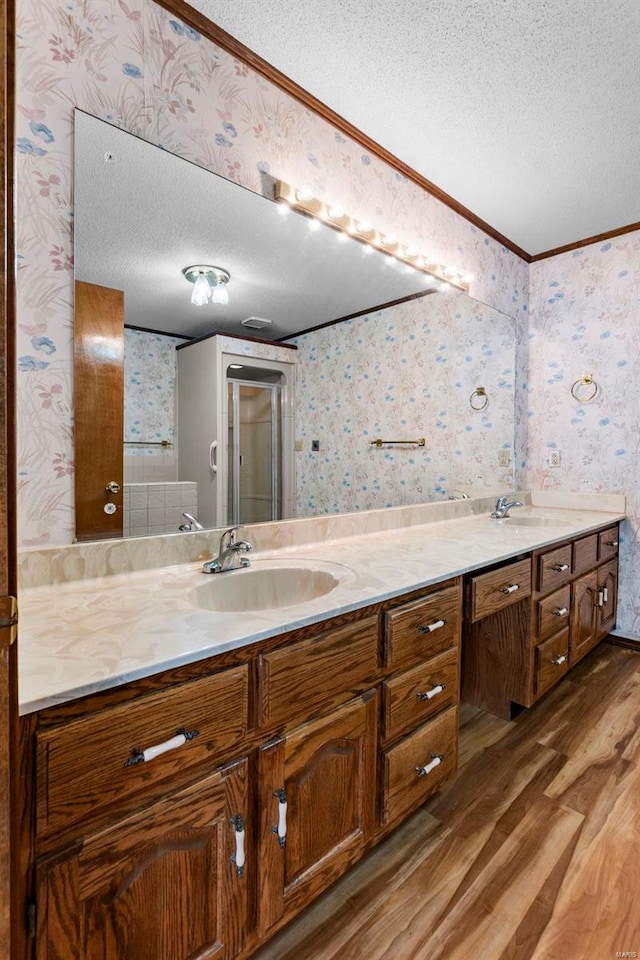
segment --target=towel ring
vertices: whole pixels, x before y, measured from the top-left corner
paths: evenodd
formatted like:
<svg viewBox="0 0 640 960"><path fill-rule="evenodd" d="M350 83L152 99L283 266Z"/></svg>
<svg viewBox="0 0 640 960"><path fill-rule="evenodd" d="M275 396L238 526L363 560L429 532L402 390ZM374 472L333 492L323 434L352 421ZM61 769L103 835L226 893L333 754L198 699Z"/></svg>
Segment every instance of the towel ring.
<svg viewBox="0 0 640 960"><path fill-rule="evenodd" d="M574 382L571 388L571 394L578 403L586 403L595 399L599 391L599 386L590 374L585 374ZM590 387L592 391L585 395L580 395L579 391L585 386Z"/></svg>
<svg viewBox="0 0 640 960"><path fill-rule="evenodd" d="M470 406L473 410L480 411L486 408L488 404L488 396L484 387L480 386L474 390L469 399Z"/></svg>

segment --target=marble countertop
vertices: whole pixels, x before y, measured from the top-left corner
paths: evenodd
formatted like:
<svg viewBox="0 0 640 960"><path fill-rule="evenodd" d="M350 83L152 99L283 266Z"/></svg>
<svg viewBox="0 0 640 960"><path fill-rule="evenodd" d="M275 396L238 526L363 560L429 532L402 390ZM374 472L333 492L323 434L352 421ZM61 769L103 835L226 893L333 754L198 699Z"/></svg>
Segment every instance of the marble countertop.
<svg viewBox="0 0 640 960"><path fill-rule="evenodd" d="M213 577L203 574L201 561L25 589L20 593L19 674L20 713L25 714L220 653L457 576L622 519L625 514L609 510L527 507L513 510L509 520L496 521L482 514L275 550L255 551L251 556L251 571L269 565L305 566L308 562L331 573L339 583L330 593L304 603L257 611L221 613L202 608L195 588L222 578L245 576L243 570Z"/></svg>

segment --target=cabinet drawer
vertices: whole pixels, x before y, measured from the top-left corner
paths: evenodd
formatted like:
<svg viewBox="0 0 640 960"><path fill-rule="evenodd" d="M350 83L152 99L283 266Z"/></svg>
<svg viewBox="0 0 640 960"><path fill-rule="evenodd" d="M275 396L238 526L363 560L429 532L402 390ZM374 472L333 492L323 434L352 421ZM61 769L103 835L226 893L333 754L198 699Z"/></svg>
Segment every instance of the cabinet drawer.
<svg viewBox="0 0 640 960"><path fill-rule="evenodd" d="M547 592L561 586L571 578L572 550L571 543L547 552L538 557L538 569L537 588L539 592Z"/></svg>
<svg viewBox="0 0 640 960"><path fill-rule="evenodd" d="M470 583L470 622L475 622L531 595L531 562L529 558L499 568L484 574L472 577Z"/></svg>
<svg viewBox="0 0 640 960"><path fill-rule="evenodd" d="M592 534L574 542L572 549L572 574L575 576L583 573L592 568L596 565L598 558L598 534Z"/></svg>
<svg viewBox="0 0 640 960"><path fill-rule="evenodd" d="M258 661L259 685L259 724L262 728L300 722L348 700L367 689L378 677L378 620L374 615L359 622L259 656Z"/></svg>
<svg viewBox="0 0 640 960"><path fill-rule="evenodd" d="M570 611L570 585L568 584L543 599L535 602L536 617L536 628L538 639L543 639L550 636L569 623Z"/></svg>
<svg viewBox="0 0 640 960"><path fill-rule="evenodd" d="M619 530L617 525L598 534L598 559L605 560L617 555L619 546Z"/></svg>
<svg viewBox="0 0 640 960"><path fill-rule="evenodd" d="M383 728L385 740L391 740L421 724L444 708L458 702L458 659L457 648L433 658L427 662L395 676L383 684Z"/></svg>
<svg viewBox="0 0 640 960"><path fill-rule="evenodd" d="M386 825L401 818L424 802L439 786L455 772L457 765L458 707L451 707L383 754L384 767L383 821ZM433 763L439 759L439 764Z"/></svg>
<svg viewBox="0 0 640 960"><path fill-rule="evenodd" d="M461 597L459 585L455 585L434 592L428 596L386 612L385 617L385 659L386 665L393 668L404 667L438 654L457 645L459 641Z"/></svg>
<svg viewBox="0 0 640 960"><path fill-rule="evenodd" d="M121 801L163 779L180 774L185 769L207 761L228 759L245 737L248 725L248 667L240 666L97 712L69 722L62 726L40 732L37 737L38 819L40 828L44 830L81 818L99 808ZM166 744L174 740L173 748L137 762L135 752ZM187 737L178 742L179 731L186 731Z"/></svg>
<svg viewBox="0 0 640 960"><path fill-rule="evenodd" d="M550 688L555 682L567 672L569 665L569 628L566 627L548 640L536 646L535 673L535 686L536 696L540 695Z"/></svg>

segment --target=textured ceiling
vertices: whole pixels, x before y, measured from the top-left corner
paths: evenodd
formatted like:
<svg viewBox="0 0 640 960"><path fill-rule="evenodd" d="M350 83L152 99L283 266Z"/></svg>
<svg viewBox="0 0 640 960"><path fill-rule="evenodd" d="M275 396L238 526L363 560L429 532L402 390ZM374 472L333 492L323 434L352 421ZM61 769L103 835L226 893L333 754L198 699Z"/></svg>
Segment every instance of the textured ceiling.
<svg viewBox="0 0 640 960"><path fill-rule="evenodd" d="M531 255L640 221L640 0L421 0L393 0L383 3L378 0L267 0L189 0L191 5Z"/></svg>

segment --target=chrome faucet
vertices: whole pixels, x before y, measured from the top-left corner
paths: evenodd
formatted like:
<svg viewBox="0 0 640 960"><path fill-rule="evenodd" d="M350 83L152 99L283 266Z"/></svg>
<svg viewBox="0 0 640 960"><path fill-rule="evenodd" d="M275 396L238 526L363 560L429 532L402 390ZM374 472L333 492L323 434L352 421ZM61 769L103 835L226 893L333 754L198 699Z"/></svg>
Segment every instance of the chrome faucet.
<svg viewBox="0 0 640 960"><path fill-rule="evenodd" d="M522 507L523 503L519 501L507 501L506 496L502 496L497 499L494 511L490 514L491 518L498 519L509 518L509 510L513 507Z"/></svg>
<svg viewBox="0 0 640 960"><path fill-rule="evenodd" d="M249 558L239 556L243 552L249 552L252 548L251 543L246 540L236 540L236 532L241 528L240 524L230 528L223 533L220 540L218 556L204 563L203 570L207 574L221 573L250 566Z"/></svg>

